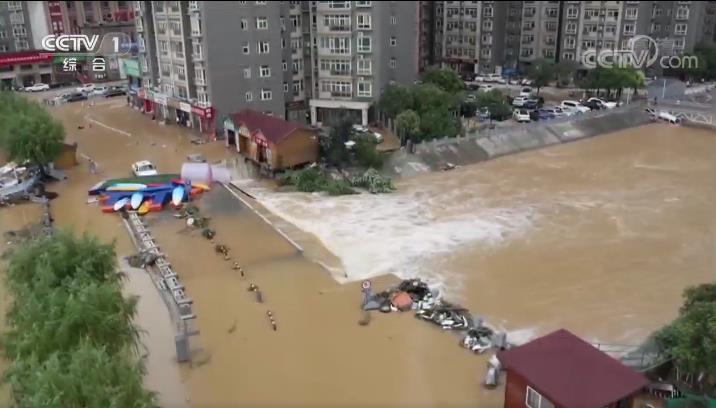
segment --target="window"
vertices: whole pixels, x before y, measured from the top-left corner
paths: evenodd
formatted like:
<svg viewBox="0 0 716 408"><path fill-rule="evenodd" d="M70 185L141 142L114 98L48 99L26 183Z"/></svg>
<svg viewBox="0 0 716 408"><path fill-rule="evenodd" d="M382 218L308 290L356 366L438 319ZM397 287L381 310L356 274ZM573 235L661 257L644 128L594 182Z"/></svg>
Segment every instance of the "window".
<svg viewBox="0 0 716 408"><path fill-rule="evenodd" d="M252 93L253 92L249 91L245 93L245 100L248 102L252 101L253 98Z"/></svg>
<svg viewBox="0 0 716 408"><path fill-rule="evenodd" d="M651 33L653 33L661 30L661 26L660 24L652 23L650 29Z"/></svg>
<svg viewBox="0 0 716 408"><path fill-rule="evenodd" d="M607 10L607 17L614 20L618 19L619 13L619 11L618 10L610 9L611 10Z"/></svg>
<svg viewBox="0 0 716 408"><path fill-rule="evenodd" d="M483 10L483 16L486 17L490 18L493 17L493 8L491 7L485 7Z"/></svg>
<svg viewBox="0 0 716 408"><path fill-rule="evenodd" d="M0 45L0 52L7 52L7 46L5 45Z"/></svg>
<svg viewBox="0 0 716 408"><path fill-rule="evenodd" d="M265 41L261 42L257 42L257 52L260 54L265 54L269 53L269 42Z"/></svg>
<svg viewBox="0 0 716 408"><path fill-rule="evenodd" d="M281 49L284 49L286 46L285 38L282 37L281 40Z"/></svg>
<svg viewBox="0 0 716 408"><path fill-rule="evenodd" d="M282 69L284 72L287 71L288 67L288 65L286 61L284 61L286 60L282 61Z"/></svg>
<svg viewBox="0 0 716 408"><path fill-rule="evenodd" d="M578 9L574 7L571 7L567 9L567 18L577 18L578 16Z"/></svg>
<svg viewBox="0 0 716 408"><path fill-rule="evenodd" d="M633 20L637 19L638 11L638 9L636 8L627 8L625 12L625 19L628 19Z"/></svg>
<svg viewBox="0 0 716 408"><path fill-rule="evenodd" d="M635 24L633 23L625 23L624 28L624 33L627 34L634 34L635 32Z"/></svg>
<svg viewBox="0 0 716 408"><path fill-rule="evenodd" d="M186 80L186 76L185 69L183 66L174 66L174 73L176 77L180 80Z"/></svg>
<svg viewBox="0 0 716 408"><path fill-rule="evenodd" d="M679 23L680 24L675 24L675 34L680 35L685 35L687 31L687 24Z"/></svg>
<svg viewBox="0 0 716 408"><path fill-rule="evenodd" d="M181 35L181 26L179 22L174 21L170 21L169 26L170 29L173 35L177 36Z"/></svg>
<svg viewBox="0 0 716 408"><path fill-rule="evenodd" d="M356 1L356 7L360 8L363 7L371 7L371 1Z"/></svg>
<svg viewBox="0 0 716 408"><path fill-rule="evenodd" d="M248 43L246 42L244 42L242 46L243 55L244 54L249 54L250 52L250 48Z"/></svg>
<svg viewBox="0 0 716 408"><path fill-rule="evenodd" d="M357 86L357 96L362 97L371 97L372 95L372 84L371 82L363 81L358 81Z"/></svg>
<svg viewBox="0 0 716 408"><path fill-rule="evenodd" d="M163 35L166 34L167 26L166 22L158 22L157 25L157 31L158 33Z"/></svg>
<svg viewBox="0 0 716 408"><path fill-rule="evenodd" d="M330 54L343 55L350 54L351 50L349 38L327 37L320 37L320 48L326 52ZM360 36L359 39L360 42Z"/></svg>
<svg viewBox="0 0 716 408"><path fill-rule="evenodd" d="M268 3L265 1L256 1L255 4L258 5L265 5Z"/></svg>
<svg viewBox="0 0 716 408"><path fill-rule="evenodd" d="M586 9L584 15L586 20L587 19L594 19L598 18L599 12L599 10L595 9Z"/></svg>
<svg viewBox="0 0 716 408"><path fill-rule="evenodd" d="M283 82L283 87L284 93L288 93L289 91L289 87L287 82Z"/></svg>
<svg viewBox="0 0 716 408"><path fill-rule="evenodd" d="M546 58L554 58L555 53L554 49L544 49L543 52L543 56ZM488 49L487 49L488 51L490 50Z"/></svg>
<svg viewBox="0 0 716 408"><path fill-rule="evenodd" d="M205 84L206 80L206 74L204 69L196 69L195 72L195 79L197 84Z"/></svg>
<svg viewBox="0 0 716 408"><path fill-rule="evenodd" d="M292 38L291 41L291 48L293 53L299 52L301 48L301 39L299 38Z"/></svg>
<svg viewBox="0 0 716 408"><path fill-rule="evenodd" d="M397 23L397 17L395 16L391 16L391 23L392 25L396 25Z"/></svg>
<svg viewBox="0 0 716 408"><path fill-rule="evenodd" d="M242 30L247 30L248 28L248 20L246 19L241 19L240 26Z"/></svg>
<svg viewBox="0 0 716 408"><path fill-rule="evenodd" d="M334 9L340 9L349 8L350 6L350 1L328 1L328 7Z"/></svg>
<svg viewBox="0 0 716 408"><path fill-rule="evenodd" d="M364 58L366 59L358 59L357 62L357 74L360 75L371 75L372 71L372 60L370 59Z"/></svg>
<svg viewBox="0 0 716 408"><path fill-rule="evenodd" d="M689 17L689 10L688 6L679 6L676 13L676 19L688 19Z"/></svg>
<svg viewBox="0 0 716 408"><path fill-rule="evenodd" d="M582 40L581 48L584 50L590 49L594 49L596 45L596 42L593 40L584 40L583 42Z"/></svg>
<svg viewBox="0 0 716 408"><path fill-rule="evenodd" d="M294 81L292 85L293 91L294 96L298 96L303 90L303 79L301 79L297 81Z"/></svg>
<svg viewBox="0 0 716 408"><path fill-rule="evenodd" d="M393 56L389 61L389 66L391 69L395 69L397 64L396 61L396 60Z"/></svg>
<svg viewBox="0 0 716 408"><path fill-rule="evenodd" d="M552 32L557 31L557 22L551 21L547 21L545 24L546 30Z"/></svg>
<svg viewBox="0 0 716 408"><path fill-rule="evenodd" d="M614 35L616 32L616 26L614 25L607 25L609 26L605 26L605 33L612 35Z"/></svg>
<svg viewBox="0 0 716 408"><path fill-rule="evenodd" d="M334 81L331 80L327 81L320 81L320 88L321 92L329 92L333 96L344 97L348 97L352 96L352 83L345 81Z"/></svg>
<svg viewBox="0 0 716 408"><path fill-rule="evenodd" d="M159 48L161 52L163 55L167 55L169 51L168 43L165 41L159 41Z"/></svg>
<svg viewBox="0 0 716 408"><path fill-rule="evenodd" d="M351 19L350 15L344 14L338 15L328 15L324 16L323 21L323 25L328 28L332 31L350 31Z"/></svg>
<svg viewBox="0 0 716 408"><path fill-rule="evenodd" d="M564 53L563 54L563 59L566 60L574 60L574 53L570 52L566 52Z"/></svg>
<svg viewBox="0 0 716 408"><path fill-rule="evenodd" d="M201 43L195 42L191 45L193 45L193 52L194 56L198 58L202 58L203 56L203 48Z"/></svg>
<svg viewBox="0 0 716 408"><path fill-rule="evenodd" d="M652 17L661 16L663 12L663 11L660 7L654 6L652 10Z"/></svg>
<svg viewBox="0 0 716 408"><path fill-rule="evenodd" d="M566 37L564 43L565 48L575 48L576 46L576 39L573 37Z"/></svg>
<svg viewBox="0 0 716 408"><path fill-rule="evenodd" d="M5 39L7 36L5 31L4 30L0 30L0 39Z"/></svg>
<svg viewBox="0 0 716 408"><path fill-rule="evenodd" d="M267 29L268 29L268 19L265 17L256 17L256 29L262 29L260 30Z"/></svg>
<svg viewBox="0 0 716 408"><path fill-rule="evenodd" d="M303 61L302 59L298 59L296 60L292 60L292 69L294 74L298 74L303 68Z"/></svg>
<svg viewBox="0 0 716 408"><path fill-rule="evenodd" d="M357 39L357 51L360 53L364 53L371 52L372 45L371 42L371 37L367 36L359 36Z"/></svg>
<svg viewBox="0 0 716 408"><path fill-rule="evenodd" d="M261 91L261 100L271 100L272 98L272 92L270 88L263 88Z"/></svg>
<svg viewBox="0 0 716 408"><path fill-rule="evenodd" d="M249 67L247 67L243 69L243 77L247 79L251 78L251 68Z"/></svg>
<svg viewBox="0 0 716 408"><path fill-rule="evenodd" d="M27 34L26 29L24 26L20 25L21 26L13 26L13 36L16 37L25 37Z"/></svg>
<svg viewBox="0 0 716 408"><path fill-rule="evenodd" d="M493 26L493 24L492 20L484 20L482 26L483 30L488 30L486 31L492 30Z"/></svg>
<svg viewBox="0 0 716 408"><path fill-rule="evenodd" d="M529 408L554 408L554 406L551 402L535 391L535 390L528 386L527 391L525 405Z"/></svg>
<svg viewBox="0 0 716 408"><path fill-rule="evenodd" d="M545 14L547 17L551 17L555 18L558 17L558 8L549 8L545 9Z"/></svg>
<svg viewBox="0 0 716 408"><path fill-rule="evenodd" d="M397 46L397 38L395 37L390 37L390 46Z"/></svg>
<svg viewBox="0 0 716 408"><path fill-rule="evenodd" d="M269 66L267 65L263 65L261 66L260 67L260 77L264 78L272 76L271 75L271 71Z"/></svg>
<svg viewBox="0 0 716 408"><path fill-rule="evenodd" d="M343 60L320 59L320 69L323 71L328 71L334 75L350 75L351 71L351 65L350 61Z"/></svg>
<svg viewBox="0 0 716 408"><path fill-rule="evenodd" d="M523 57L527 58L533 56L534 53L534 49L530 48L522 48L520 53L521 57Z"/></svg>
<svg viewBox="0 0 716 408"><path fill-rule="evenodd" d="M25 50L29 49L29 45L27 40L22 39L18 39L15 43L17 49L20 50Z"/></svg>
<svg viewBox="0 0 716 408"><path fill-rule="evenodd" d="M357 28L360 29L367 29L367 30L371 29L371 15L366 13L360 13L356 15L357 23Z"/></svg>
<svg viewBox="0 0 716 408"><path fill-rule="evenodd" d="M566 33L576 34L577 30L577 23L568 23L565 29Z"/></svg>

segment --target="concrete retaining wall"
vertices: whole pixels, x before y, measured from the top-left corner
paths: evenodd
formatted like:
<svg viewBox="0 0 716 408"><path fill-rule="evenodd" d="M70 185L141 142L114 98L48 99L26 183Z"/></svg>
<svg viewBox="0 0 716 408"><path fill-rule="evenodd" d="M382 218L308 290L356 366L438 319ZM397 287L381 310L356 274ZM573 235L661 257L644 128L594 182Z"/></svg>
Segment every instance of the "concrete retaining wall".
<svg viewBox="0 0 716 408"><path fill-rule="evenodd" d="M642 125L649 123L650 119L642 106L637 104L609 111L600 111L565 119L520 125L511 128L487 130L477 137L451 138L422 143L416 146L414 154L408 154L403 151L395 153L388 163L388 167L395 175L408 176L427 171L441 169L444 164L466 165L524 151L578 140Z"/></svg>

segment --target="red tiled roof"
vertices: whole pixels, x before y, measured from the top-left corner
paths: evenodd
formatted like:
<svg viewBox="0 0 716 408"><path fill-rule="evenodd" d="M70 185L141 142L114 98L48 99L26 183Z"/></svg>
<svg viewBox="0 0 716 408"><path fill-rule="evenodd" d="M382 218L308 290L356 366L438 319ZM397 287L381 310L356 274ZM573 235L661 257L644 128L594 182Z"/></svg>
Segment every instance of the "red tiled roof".
<svg viewBox="0 0 716 408"><path fill-rule="evenodd" d="M648 381L640 374L629 368L568 331L562 329L523 345L501 353L498 356L505 369L516 373L523 377L531 387L558 406L572 408L600 408L631 395L647 385Z"/></svg>
<svg viewBox="0 0 716 408"><path fill-rule="evenodd" d="M304 128L301 124L288 121L259 112L247 109L240 112L229 115L234 124L237 128L243 125L247 127L253 136L259 131L263 134L268 141L275 144L279 143L296 130Z"/></svg>

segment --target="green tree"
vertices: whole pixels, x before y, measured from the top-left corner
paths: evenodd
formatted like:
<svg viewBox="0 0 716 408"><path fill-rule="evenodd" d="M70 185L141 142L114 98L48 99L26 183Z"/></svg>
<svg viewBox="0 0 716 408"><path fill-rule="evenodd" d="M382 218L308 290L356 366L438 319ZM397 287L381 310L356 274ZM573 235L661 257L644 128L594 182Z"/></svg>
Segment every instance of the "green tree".
<svg viewBox="0 0 716 408"><path fill-rule="evenodd" d="M554 72L556 76L557 80L558 86L568 86L573 80L576 72L579 66L575 61L571 60L563 60L554 65Z"/></svg>
<svg viewBox="0 0 716 408"><path fill-rule="evenodd" d="M401 136L401 141L406 140L412 140L420 131L420 117L415 111L411 110L405 110L398 115L395 119L395 125L398 131Z"/></svg>
<svg viewBox="0 0 716 408"><path fill-rule="evenodd" d="M457 118L455 118L453 112L443 107L444 108L435 109L426 111L421 117L420 125L421 133L421 139L426 140L447 137L453 137L458 134L460 127Z"/></svg>
<svg viewBox="0 0 716 408"><path fill-rule="evenodd" d="M665 357L672 358L680 371L685 374L693 374L698 378L701 373L706 374L705 379L716 380L716 335L716 296L713 291L716 287L713 283L695 287L687 288L684 293L684 303L680 311L678 318L655 334L654 339Z"/></svg>
<svg viewBox="0 0 716 408"><path fill-rule="evenodd" d="M552 61L545 59L537 59L532 65L528 71L528 78L532 80L534 88L536 87L538 95L541 88L548 85L550 81L554 79L555 74L554 65Z"/></svg>
<svg viewBox="0 0 716 408"><path fill-rule="evenodd" d="M412 87L397 85L389 85L385 90L381 97L379 105L381 109L385 112L388 117L394 118L401 112L407 109L412 109L415 102L414 98L413 89Z"/></svg>
<svg viewBox="0 0 716 408"><path fill-rule="evenodd" d="M498 90L494 89L487 92L479 92L477 99L477 105L482 110L488 109L490 113L490 117L494 119L501 119L511 114L512 109L508 104L503 94Z"/></svg>
<svg viewBox="0 0 716 408"><path fill-rule="evenodd" d="M357 161L362 167L378 169L382 168L383 162L384 162L383 157L379 151L377 151L375 139L364 136L356 139L356 144L354 148Z"/></svg>
<svg viewBox="0 0 716 408"><path fill-rule="evenodd" d="M339 167L348 161L349 157L349 153L345 143L350 140L353 125L353 121L348 117L344 117L332 126L328 134L321 135L319 139L321 150L321 154L328 164Z"/></svg>
<svg viewBox="0 0 716 408"><path fill-rule="evenodd" d="M443 90L449 93L456 93L464 90L464 83L457 73L453 69L443 68L441 69L430 69L424 74L423 81L426 83L434 84Z"/></svg>
<svg viewBox="0 0 716 408"><path fill-rule="evenodd" d="M44 361L32 356L13 364L6 374L6 380L12 387L17 407L119 407L148 408L157 406L155 394L143 389L142 376L144 371L142 366L117 357L102 347L98 347L85 340L80 343L78 347L67 353L54 353Z"/></svg>
<svg viewBox="0 0 716 408"><path fill-rule="evenodd" d="M9 112L7 108L0 111L0 122L5 123L0 129L3 133L0 138L11 160L22 162L27 161L43 167L50 163L60 154L65 135L63 126L49 115L41 106L36 103L28 104L15 100L13 106L17 108Z"/></svg>

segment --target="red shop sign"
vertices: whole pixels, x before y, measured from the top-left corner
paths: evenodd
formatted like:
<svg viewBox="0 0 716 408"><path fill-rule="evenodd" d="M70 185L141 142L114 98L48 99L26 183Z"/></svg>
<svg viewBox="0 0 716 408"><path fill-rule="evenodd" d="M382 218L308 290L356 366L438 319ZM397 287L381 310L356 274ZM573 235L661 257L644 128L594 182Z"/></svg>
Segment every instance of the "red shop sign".
<svg viewBox="0 0 716 408"><path fill-rule="evenodd" d="M211 107L206 108L198 106L192 106L192 113L193 113L203 118L211 119L213 116L214 109L215 108Z"/></svg>

